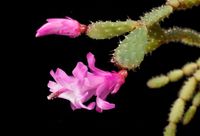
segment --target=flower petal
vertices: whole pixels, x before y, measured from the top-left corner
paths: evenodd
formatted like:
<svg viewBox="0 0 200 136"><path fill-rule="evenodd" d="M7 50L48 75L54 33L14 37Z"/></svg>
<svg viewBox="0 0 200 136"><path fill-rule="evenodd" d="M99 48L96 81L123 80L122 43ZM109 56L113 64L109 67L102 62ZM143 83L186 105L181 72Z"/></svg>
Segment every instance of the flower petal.
<svg viewBox="0 0 200 136"><path fill-rule="evenodd" d="M65 21L67 19L57 18L50 18L45 20L50 23L55 22Z"/></svg>
<svg viewBox="0 0 200 136"><path fill-rule="evenodd" d="M58 97L64 99L68 100L73 103L74 103L75 99L77 98L75 90L67 89L68 88L63 88L63 91L64 92L60 93Z"/></svg>
<svg viewBox="0 0 200 136"><path fill-rule="evenodd" d="M50 88L50 92L55 92L61 89L63 87L61 85L56 83L52 81L49 81L47 86Z"/></svg>
<svg viewBox="0 0 200 136"><path fill-rule="evenodd" d="M97 89L96 90L96 96L99 97L100 97L102 93L108 89L106 85L107 84L102 83L104 84L99 85Z"/></svg>
<svg viewBox="0 0 200 136"><path fill-rule="evenodd" d="M51 93L48 97L47 95L47 99L50 100L55 98L60 97L60 96L62 93L66 93L67 91L71 91L70 90L63 88L61 89L60 89Z"/></svg>
<svg viewBox="0 0 200 136"><path fill-rule="evenodd" d="M122 84L116 84L112 92L110 93L113 94L117 93L120 88Z"/></svg>
<svg viewBox="0 0 200 136"><path fill-rule="evenodd" d="M71 108L73 111L77 109L76 108L73 104L74 103L70 103Z"/></svg>
<svg viewBox="0 0 200 136"><path fill-rule="evenodd" d="M87 27L83 27L83 25L82 25L77 21L73 19L68 17L69 18L51 18L47 19L47 23L46 23L37 30L36 37L48 35L54 34L59 35L70 36L68 37L74 38L78 36L82 33L83 30L82 29Z"/></svg>
<svg viewBox="0 0 200 136"><path fill-rule="evenodd" d="M102 109L97 106L96 109L97 112L102 113L104 111Z"/></svg>
<svg viewBox="0 0 200 136"><path fill-rule="evenodd" d="M79 102L80 107L88 110L93 110L95 106L95 102L91 102L88 106L85 106L83 103Z"/></svg>
<svg viewBox="0 0 200 136"><path fill-rule="evenodd" d="M98 97L96 99L97 106L101 109L103 110L107 110L115 108L115 104L110 103Z"/></svg>
<svg viewBox="0 0 200 136"><path fill-rule="evenodd" d="M52 71L51 69L50 74L58 84L63 85L64 84L62 80L57 74L58 73L54 73L53 69Z"/></svg>
<svg viewBox="0 0 200 136"><path fill-rule="evenodd" d="M58 84L63 85L61 86L66 86L67 85L75 80L74 77L70 76L69 76L62 70L58 68L57 69L55 73L54 72L52 69L50 72L50 74Z"/></svg>
<svg viewBox="0 0 200 136"><path fill-rule="evenodd" d="M59 22L54 22L50 23L47 23L42 26L37 30L36 37L48 35L54 34L58 34L59 31L62 26L63 25Z"/></svg>
<svg viewBox="0 0 200 136"><path fill-rule="evenodd" d="M82 103L86 102L89 92L87 92L83 94L80 98L76 98L75 102L73 103L74 107L74 109L84 108L85 109L90 110L94 109L95 105L95 102L91 102L88 106L86 106ZM92 97L91 95L90 97Z"/></svg>
<svg viewBox="0 0 200 136"><path fill-rule="evenodd" d="M69 76L61 69L60 68L57 68L57 70L56 70L56 75L57 75L57 77L59 77L60 78L60 80L65 81L65 82L71 82L74 81L74 78L72 76ZM59 80L59 79L58 79Z"/></svg>
<svg viewBox="0 0 200 136"><path fill-rule="evenodd" d="M106 99L107 95L109 94L111 90L108 88L110 88L108 83L104 81L105 82L101 84L103 85L98 86L98 88L96 90L96 96L102 99Z"/></svg>
<svg viewBox="0 0 200 136"><path fill-rule="evenodd" d="M72 73L74 76L75 77L79 79L84 79L82 78L86 77L88 70L88 69L82 62L78 62L76 66L72 72Z"/></svg>
<svg viewBox="0 0 200 136"><path fill-rule="evenodd" d="M56 82L50 81L49 81L47 85L50 89L54 89L57 84Z"/></svg>
<svg viewBox="0 0 200 136"><path fill-rule="evenodd" d="M65 16L65 18L71 20L75 20L71 18L72 17Z"/></svg>
<svg viewBox="0 0 200 136"><path fill-rule="evenodd" d="M96 67L95 66L95 60L96 62L94 55L93 54L89 52L86 57L87 57L88 66L92 72L93 72L100 75L110 75L110 73L102 70Z"/></svg>

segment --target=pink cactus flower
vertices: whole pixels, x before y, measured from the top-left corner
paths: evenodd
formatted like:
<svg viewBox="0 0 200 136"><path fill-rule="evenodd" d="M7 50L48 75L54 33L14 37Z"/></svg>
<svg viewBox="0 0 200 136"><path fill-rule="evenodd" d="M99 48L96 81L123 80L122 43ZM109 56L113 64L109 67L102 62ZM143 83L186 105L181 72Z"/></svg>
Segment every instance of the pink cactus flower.
<svg viewBox="0 0 200 136"><path fill-rule="evenodd" d="M80 35L80 34L85 32L87 27L86 26L81 24L77 21L71 18L67 17L65 18L55 18L47 19L47 23L42 26L37 30L36 37L44 36L53 34L58 35L63 35L68 36L72 38L74 38Z"/></svg>
<svg viewBox="0 0 200 136"><path fill-rule="evenodd" d="M57 97L69 100L71 103L71 107L73 110L83 108L89 110L90 110L94 109L96 104L96 111L101 112L104 110L107 110L115 108L115 104L107 102L106 99L109 94L113 94L117 92L125 81L125 79L127 76L127 72L126 70L122 70L118 72L113 71L111 72L101 70L96 67L95 66L95 59L93 54L88 52L87 56L88 66L90 70L89 72L87 66L82 63L83 62L78 62L76 66L72 72L72 76L67 75L65 72L58 68L55 73L52 70L50 73L53 78L54 78L55 82L53 81L49 81L48 86L50 89L51 94L46 98L51 99L52 99ZM84 103L86 102L94 96L96 96L96 100L95 102L91 102L87 107Z"/></svg>

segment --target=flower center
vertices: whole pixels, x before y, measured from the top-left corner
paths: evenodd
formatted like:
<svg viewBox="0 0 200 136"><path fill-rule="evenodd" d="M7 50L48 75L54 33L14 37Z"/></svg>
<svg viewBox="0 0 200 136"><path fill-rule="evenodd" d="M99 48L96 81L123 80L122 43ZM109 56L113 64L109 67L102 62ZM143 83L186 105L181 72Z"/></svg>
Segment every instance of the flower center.
<svg viewBox="0 0 200 136"><path fill-rule="evenodd" d="M87 26L82 24L80 24L80 31L81 33L85 33L87 30Z"/></svg>
<svg viewBox="0 0 200 136"><path fill-rule="evenodd" d="M127 70L123 70L125 69L121 70L117 73L122 77L125 78L129 75L128 74Z"/></svg>
<svg viewBox="0 0 200 136"><path fill-rule="evenodd" d="M61 89L57 91L52 93L49 95L47 97L48 100L51 100L58 97L58 96L66 90L63 89Z"/></svg>

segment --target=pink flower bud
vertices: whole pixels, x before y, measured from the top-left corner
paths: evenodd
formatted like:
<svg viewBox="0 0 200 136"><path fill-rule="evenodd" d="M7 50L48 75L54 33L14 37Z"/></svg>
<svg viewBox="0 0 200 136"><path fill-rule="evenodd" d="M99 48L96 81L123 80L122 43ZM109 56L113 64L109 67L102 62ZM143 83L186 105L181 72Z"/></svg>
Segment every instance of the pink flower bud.
<svg viewBox="0 0 200 136"><path fill-rule="evenodd" d="M54 34L57 35L63 35L68 36L72 38L74 38L80 35L80 34L85 32L87 28L87 26L81 24L77 21L71 18L67 17L65 18L57 18L47 19L47 23L42 26L37 30L36 37L38 37L48 35Z"/></svg>

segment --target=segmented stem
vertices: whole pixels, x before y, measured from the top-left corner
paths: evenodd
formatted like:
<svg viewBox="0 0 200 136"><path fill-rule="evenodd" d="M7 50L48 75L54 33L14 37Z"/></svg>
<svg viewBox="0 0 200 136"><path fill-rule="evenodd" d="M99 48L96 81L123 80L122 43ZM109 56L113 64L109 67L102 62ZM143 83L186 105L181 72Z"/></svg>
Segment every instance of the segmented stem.
<svg viewBox="0 0 200 136"><path fill-rule="evenodd" d="M184 10L190 8L194 7L192 6L196 6L200 5L200 0L167 0L166 6L167 5L169 5L173 7L174 9L179 10Z"/></svg>

